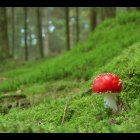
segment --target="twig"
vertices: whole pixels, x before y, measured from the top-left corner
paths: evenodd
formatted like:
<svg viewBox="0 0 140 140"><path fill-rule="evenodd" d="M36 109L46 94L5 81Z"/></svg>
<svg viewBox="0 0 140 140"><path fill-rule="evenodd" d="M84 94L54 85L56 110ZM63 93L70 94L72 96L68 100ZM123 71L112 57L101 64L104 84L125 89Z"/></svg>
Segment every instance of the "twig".
<svg viewBox="0 0 140 140"><path fill-rule="evenodd" d="M67 100L64 107L64 111L61 123L61 125L63 125L65 118L66 113L68 108L68 103L70 100L71 99L72 99L71 95Z"/></svg>
<svg viewBox="0 0 140 140"><path fill-rule="evenodd" d="M9 98L15 98L19 99L22 98L26 98L26 95L22 94L19 95L15 94L10 94L12 95L8 94L4 94L6 95L1 95L0 98L0 100L7 98L11 99Z"/></svg>
<svg viewBox="0 0 140 140"><path fill-rule="evenodd" d="M64 111L61 123L61 125L63 125L65 117L66 112L68 107L68 101L67 99L65 106L64 107Z"/></svg>

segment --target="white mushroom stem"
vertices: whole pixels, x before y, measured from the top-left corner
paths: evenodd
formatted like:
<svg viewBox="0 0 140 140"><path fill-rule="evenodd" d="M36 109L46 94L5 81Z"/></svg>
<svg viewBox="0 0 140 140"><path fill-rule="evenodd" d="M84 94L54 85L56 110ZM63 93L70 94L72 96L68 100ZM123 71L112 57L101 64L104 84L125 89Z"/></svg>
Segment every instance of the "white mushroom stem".
<svg viewBox="0 0 140 140"><path fill-rule="evenodd" d="M118 110L116 100L116 95L107 94L105 95L104 96L104 107L107 108L111 108L116 111Z"/></svg>

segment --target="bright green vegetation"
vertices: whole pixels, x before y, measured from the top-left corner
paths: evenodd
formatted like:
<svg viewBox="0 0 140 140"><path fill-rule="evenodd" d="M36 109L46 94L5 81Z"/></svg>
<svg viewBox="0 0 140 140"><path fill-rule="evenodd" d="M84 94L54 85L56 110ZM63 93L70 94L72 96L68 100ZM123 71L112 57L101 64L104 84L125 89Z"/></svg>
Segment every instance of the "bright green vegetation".
<svg viewBox="0 0 140 140"><path fill-rule="evenodd" d="M19 92L16 90L21 90L20 92L26 95L31 102L31 106L27 108L17 107L10 109L8 113L1 113L0 118L0 124L1 122L0 131L3 132L140 132L139 122L140 116L140 72L140 39L139 35L140 27L140 12L132 12L130 13L124 13L120 15L115 19L107 20L100 25L84 44L79 44L72 50L58 57L40 61L28 64L19 68L14 69L14 67L9 66L9 70L4 70L0 75L9 78L2 82L1 81L0 89L1 95L7 92L12 93ZM103 105L103 96L96 96L92 93L89 95L81 97L80 95L81 91L85 90L90 87L94 78L99 74L105 72L114 73L120 76L123 82L123 92L118 96L120 101L120 111L115 114L110 111L105 109ZM64 108L67 108L64 115Z"/></svg>
<svg viewBox="0 0 140 140"><path fill-rule="evenodd" d="M115 19L105 21L104 23L100 25L97 29L89 38L84 44L78 44L73 50L58 57L51 59L48 61L44 60L44 61L32 64L30 64L22 68L4 72L2 75L6 76L10 78L9 80L0 85L0 91L3 92L14 90L15 90L20 87L18 86L25 85L31 83L36 83L38 80L41 84L41 82L45 82L49 80L55 80L67 78L70 79L83 79L87 80L91 78L92 74L100 67L103 66L113 59L111 58L121 53L122 49L126 48L127 47L140 40L139 37L139 33L140 29L139 27L140 17L139 13L132 13L128 15L124 14L125 15L119 16Z"/></svg>

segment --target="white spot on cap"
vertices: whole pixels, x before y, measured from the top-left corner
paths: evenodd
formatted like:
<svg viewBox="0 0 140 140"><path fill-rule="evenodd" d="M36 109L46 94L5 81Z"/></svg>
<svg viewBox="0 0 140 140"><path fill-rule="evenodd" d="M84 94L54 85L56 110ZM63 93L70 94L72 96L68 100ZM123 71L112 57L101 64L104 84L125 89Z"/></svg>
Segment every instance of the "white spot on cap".
<svg viewBox="0 0 140 140"><path fill-rule="evenodd" d="M111 79L107 76L105 76L103 77L107 80L109 80Z"/></svg>

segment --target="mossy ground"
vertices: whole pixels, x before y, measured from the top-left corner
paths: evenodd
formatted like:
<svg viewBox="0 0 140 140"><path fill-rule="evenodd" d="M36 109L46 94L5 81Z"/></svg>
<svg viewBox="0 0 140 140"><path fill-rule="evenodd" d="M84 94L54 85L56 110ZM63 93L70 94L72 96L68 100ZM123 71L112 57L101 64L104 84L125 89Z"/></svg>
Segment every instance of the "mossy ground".
<svg viewBox="0 0 140 140"><path fill-rule="evenodd" d="M0 85L0 91L2 95L6 93L12 94L19 92L27 96L27 99L30 100L31 106L27 108L15 107L9 110L7 114L0 114L0 121L1 124L0 129L1 132L73 132L140 132L139 122L140 116L140 95L139 97L140 89L140 39L139 35L140 25L140 12L130 12L119 15L114 19L107 20L97 27L94 33L92 33L87 41L83 44L79 43L74 49L62 55L48 60L44 59L39 61L27 64L18 68L14 61L12 66L7 64L11 62L9 61L1 70L0 76L6 78ZM96 96L92 93L81 97L80 93L88 88L90 88L93 80L98 74L107 72L114 73L120 76L123 82L123 89L122 94L118 95L120 103L120 109L118 113L113 113L109 110L106 110L103 105L103 96ZM66 107L65 116L64 115L64 110Z"/></svg>

